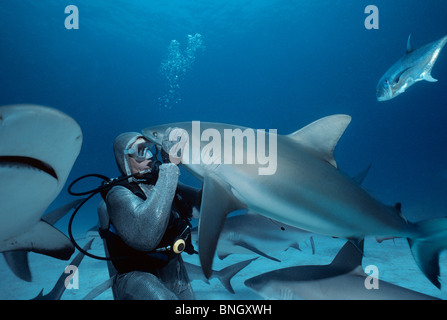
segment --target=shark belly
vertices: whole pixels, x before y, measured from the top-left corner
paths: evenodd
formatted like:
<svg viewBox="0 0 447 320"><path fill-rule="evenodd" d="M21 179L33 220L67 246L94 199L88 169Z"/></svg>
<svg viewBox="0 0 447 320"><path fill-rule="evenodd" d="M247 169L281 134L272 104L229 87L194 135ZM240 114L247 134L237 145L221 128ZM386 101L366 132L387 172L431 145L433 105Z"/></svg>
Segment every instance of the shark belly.
<svg viewBox="0 0 447 320"><path fill-rule="evenodd" d="M13 168L0 166L0 178L2 182L0 189L0 203L2 203L0 214L0 240L5 240L18 235L35 225L41 218L42 212L44 212L57 195L57 181L47 174L31 168L20 168L20 170L14 170Z"/></svg>
<svg viewBox="0 0 447 320"><path fill-rule="evenodd" d="M279 158L277 172L272 176L263 176L255 175L246 168L234 167L232 171L227 167L221 168L226 172L220 172L219 176L224 177L227 183L233 187L233 194L242 202L247 204L248 209L289 225L312 232L339 237L361 237L367 235L394 236L410 236L413 231L410 225L406 224L391 207L384 205L374 198L359 185L350 178L325 161L314 157L305 151L292 158ZM288 154L287 145L279 145L277 150L283 154ZM297 155L297 147L293 146L294 154Z"/></svg>

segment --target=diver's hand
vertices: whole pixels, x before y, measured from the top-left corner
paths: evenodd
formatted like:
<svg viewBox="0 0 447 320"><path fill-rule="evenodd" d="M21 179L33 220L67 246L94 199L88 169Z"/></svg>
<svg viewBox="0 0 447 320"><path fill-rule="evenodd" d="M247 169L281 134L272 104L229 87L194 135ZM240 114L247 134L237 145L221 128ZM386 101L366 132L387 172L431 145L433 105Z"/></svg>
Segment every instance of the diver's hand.
<svg viewBox="0 0 447 320"><path fill-rule="evenodd" d="M164 161L169 160L170 163L178 164L182 161L183 151L185 147L188 140L188 134L185 130L178 128L173 128L169 127L165 132L162 142L162 154Z"/></svg>

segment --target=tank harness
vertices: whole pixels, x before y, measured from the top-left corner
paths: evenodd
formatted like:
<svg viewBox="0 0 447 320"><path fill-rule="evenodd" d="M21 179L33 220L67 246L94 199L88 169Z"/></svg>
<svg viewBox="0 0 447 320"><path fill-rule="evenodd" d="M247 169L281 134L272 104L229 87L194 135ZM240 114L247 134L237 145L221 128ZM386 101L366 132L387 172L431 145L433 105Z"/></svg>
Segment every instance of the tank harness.
<svg viewBox="0 0 447 320"><path fill-rule="evenodd" d="M189 254L198 253L194 249L191 240L191 226L192 210L193 206L200 206L201 196L195 197L190 196L188 188L184 188L179 184L175 194L172 206L170 218L167 228L159 244L154 250L148 251L139 251L127 245L117 234L113 224L109 224L108 228L103 228L98 230L101 237L105 240L110 257L97 256L82 249L75 240L72 233L72 225L75 216L83 205L96 194L100 193L104 200L112 187L120 185L128 189L137 196L144 200L147 198L143 191L138 184L140 183L155 184L158 178L158 168L161 163L158 160L152 169L137 173L112 179L99 174L88 174L80 177L72 182L68 187L68 191L71 195L78 196L89 195L79 205L73 213L69 221L68 230L70 239L76 248L85 255L100 260L112 261L119 274L137 270L142 271L151 272L168 264L170 260L184 251ZM71 189L79 181L90 177L94 177L102 179L103 183L95 189L83 192L75 192ZM145 174L145 179L141 179L136 182L128 182L129 178L134 177L141 174Z"/></svg>

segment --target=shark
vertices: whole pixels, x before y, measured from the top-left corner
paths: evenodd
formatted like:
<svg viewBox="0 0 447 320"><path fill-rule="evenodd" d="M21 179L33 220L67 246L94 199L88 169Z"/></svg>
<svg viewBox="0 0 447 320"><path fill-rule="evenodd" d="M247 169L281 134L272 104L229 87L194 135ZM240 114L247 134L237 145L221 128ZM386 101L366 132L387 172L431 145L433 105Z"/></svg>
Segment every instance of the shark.
<svg viewBox="0 0 447 320"><path fill-rule="evenodd" d="M358 245L354 245L351 241L347 241L330 264L326 265L309 265L288 267L268 272L245 280L244 284L249 288L266 299L291 300L365 300L438 300L438 298L396 285L365 273L362 267L363 254L358 250L363 248L363 239ZM374 287L370 283L375 283Z"/></svg>
<svg viewBox="0 0 447 320"><path fill-rule="evenodd" d="M235 292L231 284L230 280L238 273L247 266L258 257L251 259L235 263L222 269L218 271L213 270L212 277L218 279L228 292L235 294ZM189 276L191 280L201 280L208 284L210 284L208 280L204 275L201 268L195 264L189 263L185 261L184 263Z"/></svg>
<svg viewBox="0 0 447 320"><path fill-rule="evenodd" d="M376 91L377 101L386 101L394 98L403 93L411 86L415 83L424 80L431 82L438 82L431 74L434 65L438 58L441 51L447 42L447 36L423 46L417 49L413 49L410 39L411 39L411 34L407 41L407 47L406 54L387 70L385 74L381 78L378 83Z"/></svg>
<svg viewBox="0 0 447 320"><path fill-rule="evenodd" d="M148 127L142 130L143 135L158 146L167 145L166 141L176 142L182 136L171 136L172 128L179 128L187 138L191 136L191 143L182 142L183 149L177 144L173 148L181 151L182 165L202 181L203 187L198 230L199 246L199 257L205 276L211 276L211 270L219 236L227 216L231 212L238 210L249 210L285 224L314 233L348 239L362 239L366 236L407 238L416 263L425 275L436 287L440 288L439 275L439 253L447 247L447 218L441 218L414 223L402 218L401 206L392 206L384 204L375 198L343 171L339 170L333 154L335 147L351 121L351 116L343 114L336 114L319 119L290 134L282 135L270 130L256 136L257 142L266 143L265 151L276 158L276 170L270 170L269 174L261 174L266 165L264 160L252 163L224 161L218 158L219 152L213 153L218 146L223 147L230 142L218 138L231 131L248 132L249 128L222 123L200 122L200 128L193 134L194 122L180 122ZM248 142L240 144L243 159L255 152L255 148L248 146ZM229 152L220 153L220 157L226 157ZM186 159L185 156L206 158ZM200 152L192 150L195 146Z"/></svg>
<svg viewBox="0 0 447 320"><path fill-rule="evenodd" d="M312 234L306 231L287 225L278 222L261 215L255 213L247 212L248 213L231 216L226 219L218 241L217 250L217 255L221 260L232 254L257 254L274 261L280 262L280 260L268 254L272 252L284 251L291 247L301 251L299 243L303 243L309 239L312 247L312 253L315 253L315 248L313 242ZM192 240L198 240L198 227L192 228Z"/></svg>
<svg viewBox="0 0 447 320"><path fill-rule="evenodd" d="M29 265L28 258L28 251L20 250L16 250L14 251L7 251L3 252L4 257L10 269L16 276L25 281L30 282L32 281L32 277L31 272ZM85 199L80 199L71 202L60 207L42 216L41 220L51 225L53 225L73 209L77 208Z"/></svg>
<svg viewBox="0 0 447 320"><path fill-rule="evenodd" d="M16 256L13 252L34 252L50 256L58 259L69 260L75 249L69 238L51 224L57 219L46 217L54 221L47 222L42 216L61 191L80 152L82 143L82 132L80 127L74 119L59 110L39 105L11 105L0 107L0 182L0 248L0 252L7 253L10 261ZM61 212L66 212L78 202L63 207ZM9 261L10 265L15 263Z"/></svg>
<svg viewBox="0 0 447 320"><path fill-rule="evenodd" d="M280 260L268 254L280 251L285 251L291 248L301 251L300 243L307 243L308 239L313 253L315 255L315 245L313 239L312 234L304 230L287 225L253 212L248 212L244 214L236 214L226 219L218 241L217 250L217 256L222 260L232 254L257 254L271 260L280 262ZM371 164L352 178L357 184L362 184L371 167ZM191 231L193 241L198 244L198 227L193 227Z"/></svg>

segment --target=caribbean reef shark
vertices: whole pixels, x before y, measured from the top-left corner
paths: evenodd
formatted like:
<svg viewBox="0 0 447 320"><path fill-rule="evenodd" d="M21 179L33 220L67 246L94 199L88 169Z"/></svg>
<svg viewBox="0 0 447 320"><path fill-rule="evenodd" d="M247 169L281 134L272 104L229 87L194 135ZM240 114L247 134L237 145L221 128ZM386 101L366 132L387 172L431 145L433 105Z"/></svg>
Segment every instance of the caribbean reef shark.
<svg viewBox="0 0 447 320"><path fill-rule="evenodd" d="M437 300L437 298L420 293L367 275L361 265L363 257L359 249L363 249L363 241L357 246L348 241L329 265L314 265L290 267L276 270L262 274L246 280L244 284L265 299L295 300L299 299L330 300ZM376 286L366 287L374 281Z"/></svg>
<svg viewBox="0 0 447 320"><path fill-rule="evenodd" d="M265 167L265 162L246 163L226 162L217 158L213 149L225 148L225 134L238 131L249 133L249 128L219 123L200 123L201 135L192 132L194 122L173 123L146 128L142 131L146 138L160 146L163 142L164 134L168 128L180 128L191 138L182 151L182 162L185 167L203 181L203 189L199 225L199 257L205 276L209 277L218 239L226 217L230 212L241 209L247 209L286 224L314 233L349 239L362 239L368 235L382 237L403 237L408 239L415 260L428 279L439 288L439 253L447 247L447 219L440 219L411 223L403 219L399 207L385 205L378 201L349 176L337 169L337 165L333 155L334 148L350 122L352 117L345 115L334 115L320 119L293 133L284 135L264 131L256 137L258 146L268 141L266 151L276 158L277 164L273 174L261 174L260 170ZM242 155L245 160L256 150L247 143L243 144ZM175 141L183 137L170 135L164 140ZM186 155L205 158L185 159ZM190 150L200 146L200 152ZM220 156L225 157L229 152L223 152ZM207 157L214 158L212 162Z"/></svg>
<svg viewBox="0 0 447 320"><path fill-rule="evenodd" d="M239 262L232 265L226 267L218 271L213 270L212 274L212 278L217 278L222 284L226 289L228 291L233 294L235 293L230 281L232 277L238 273L247 266L253 261L257 259L257 257L255 258ZM185 261L184 263L188 273L188 276L193 280L201 280L207 283L209 283L208 279L206 279L200 267Z"/></svg>
<svg viewBox="0 0 447 320"><path fill-rule="evenodd" d="M431 72L434 65L438 58L441 51L447 42L447 36L421 47L417 49L413 49L410 43L411 34L407 42L407 53L393 65L382 77L379 81L376 92L377 100L382 101L390 100L404 92L411 86L418 81L425 80L431 82L436 82L437 80L432 77Z"/></svg>
<svg viewBox="0 0 447 320"><path fill-rule="evenodd" d="M221 260L232 254L258 254L269 259L280 262L280 261L268 254L273 252L284 251L292 247L298 250L301 250L299 243L309 239L312 246L312 252L315 252L312 236L309 232L284 224L254 213L247 213L228 217L225 221L225 223L220 235L217 247L217 255ZM196 241L198 232L197 228L192 228L192 239Z"/></svg>
<svg viewBox="0 0 447 320"><path fill-rule="evenodd" d="M60 192L64 185L81 148L82 140L82 132L75 120L60 111L46 107L33 105L13 105L0 107L0 252L13 252L9 257L9 264L13 265L14 252L26 251L30 251L47 255L60 259L68 260L74 251L74 247L68 237L51 225L57 218L51 218L50 223L41 218L43 214ZM64 208L62 212L66 212L71 208Z"/></svg>

